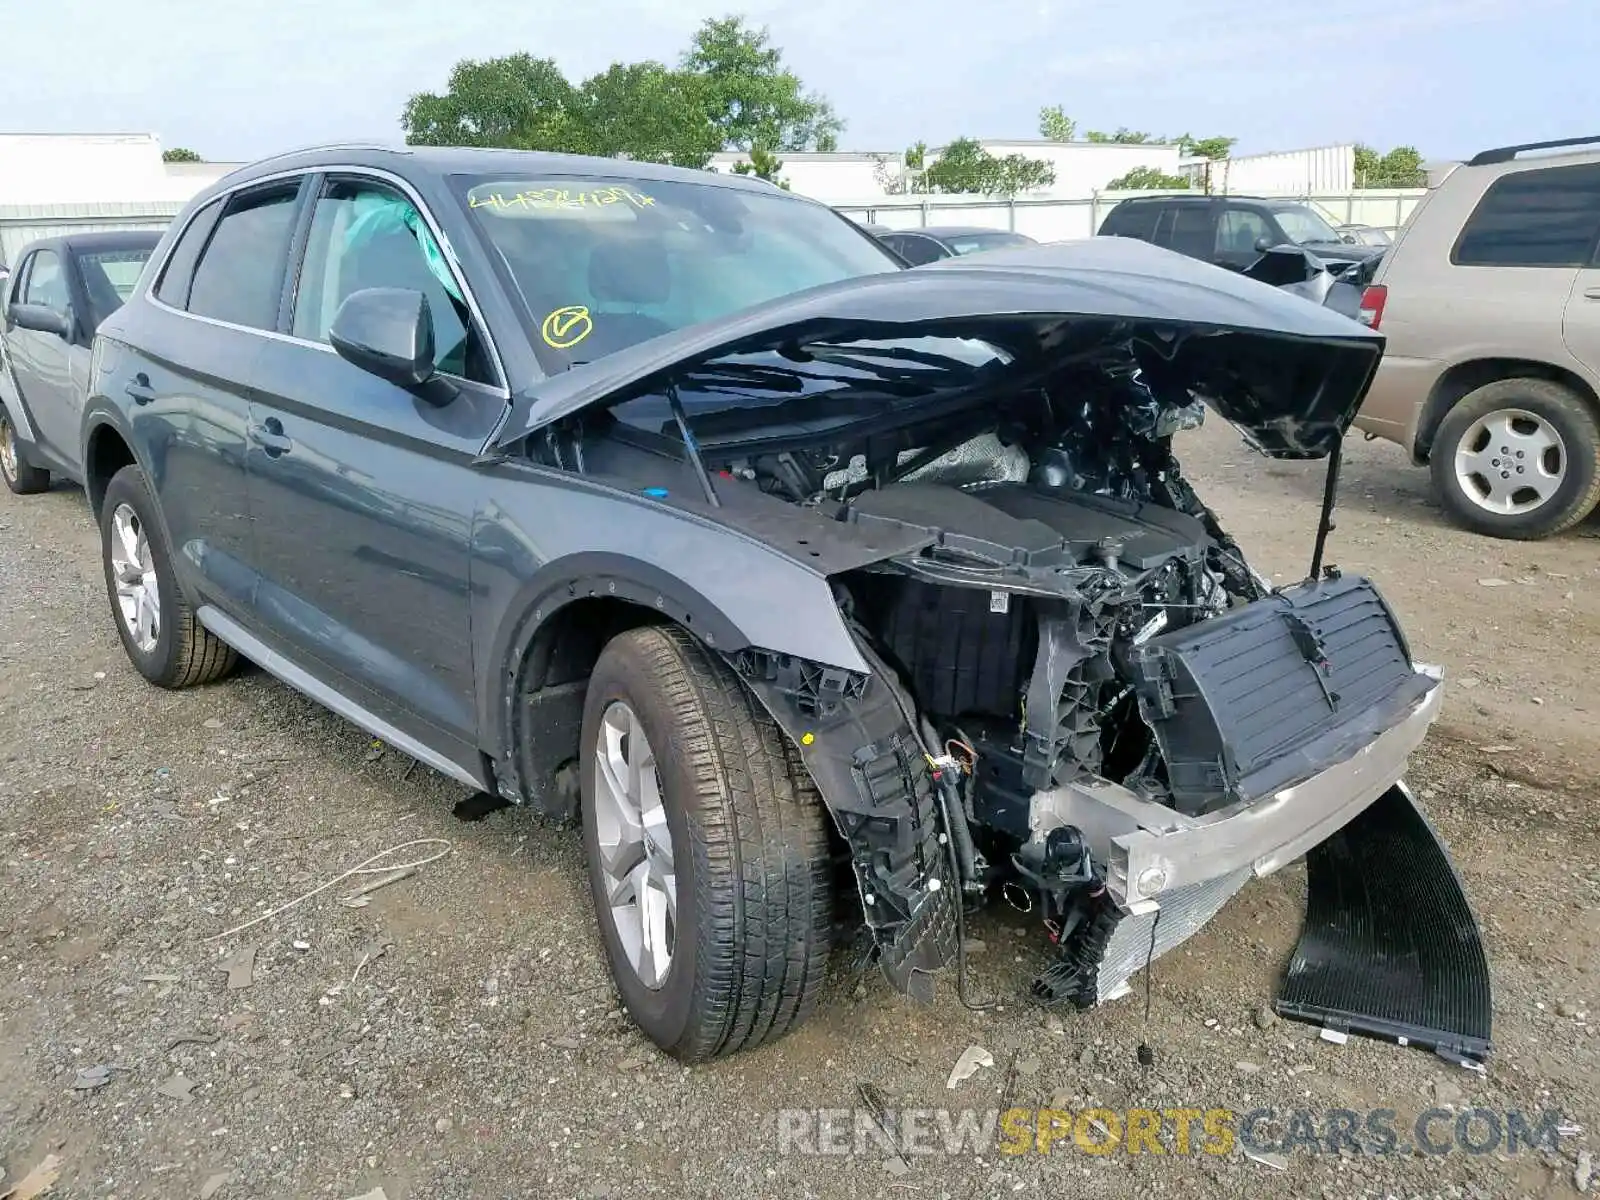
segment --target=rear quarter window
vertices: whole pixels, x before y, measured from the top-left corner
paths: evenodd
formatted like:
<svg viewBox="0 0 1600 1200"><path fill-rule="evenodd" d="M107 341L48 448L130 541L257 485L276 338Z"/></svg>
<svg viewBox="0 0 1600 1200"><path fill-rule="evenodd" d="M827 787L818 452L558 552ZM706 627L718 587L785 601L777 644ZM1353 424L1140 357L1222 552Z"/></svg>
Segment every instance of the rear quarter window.
<svg viewBox="0 0 1600 1200"><path fill-rule="evenodd" d="M1450 258L1455 265L1538 267L1578 267L1592 262L1600 232L1600 163L1534 169L1501 176L1487 190L1465 223Z"/></svg>
<svg viewBox="0 0 1600 1200"><path fill-rule="evenodd" d="M1106 235L1130 237L1148 241L1155 240L1156 225L1161 212L1161 205L1124 202L1112 210L1101 227L1101 234Z"/></svg>

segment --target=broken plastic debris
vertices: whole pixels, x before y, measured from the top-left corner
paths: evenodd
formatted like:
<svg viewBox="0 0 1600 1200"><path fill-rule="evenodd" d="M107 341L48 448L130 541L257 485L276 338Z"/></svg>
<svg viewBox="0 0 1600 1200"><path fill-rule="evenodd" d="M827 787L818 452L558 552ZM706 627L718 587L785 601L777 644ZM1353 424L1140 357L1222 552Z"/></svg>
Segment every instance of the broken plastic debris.
<svg viewBox="0 0 1600 1200"><path fill-rule="evenodd" d="M311 946L309 942L301 939L295 939L291 944L294 950L302 952L306 952L310 950Z"/></svg>
<svg viewBox="0 0 1600 1200"><path fill-rule="evenodd" d="M1279 1171L1285 1171L1288 1167L1288 1161L1284 1155L1277 1153L1258 1152L1246 1149L1244 1153L1246 1158Z"/></svg>
<svg viewBox="0 0 1600 1200"><path fill-rule="evenodd" d="M1485 578L1478 581L1481 586L1488 587L1498 587L1509 586L1508 581L1496 578Z"/></svg>
<svg viewBox="0 0 1600 1200"><path fill-rule="evenodd" d="M971 1045L963 1052L954 1065L947 1081L947 1089L954 1089L961 1083L973 1076L980 1068L994 1068L995 1061L991 1053L986 1049L977 1045Z"/></svg>
<svg viewBox="0 0 1600 1200"><path fill-rule="evenodd" d="M374 1188L370 1191L359 1196L351 1197L350 1200L388 1200L386 1194L381 1186Z"/></svg>
<svg viewBox="0 0 1600 1200"><path fill-rule="evenodd" d="M227 986L228 990L237 990L249 987L253 979L253 966L257 947L252 944L241 948L218 964L218 969L226 971L228 975Z"/></svg>
<svg viewBox="0 0 1600 1200"><path fill-rule="evenodd" d="M1348 1044L1348 1033L1340 1030L1329 1028L1322 1028L1319 1035L1322 1040L1339 1045Z"/></svg>
<svg viewBox="0 0 1600 1200"><path fill-rule="evenodd" d="M180 1074L176 1074L158 1085L154 1090L159 1094L183 1101L191 1100L191 1094L197 1082Z"/></svg>
<svg viewBox="0 0 1600 1200"><path fill-rule="evenodd" d="M102 1064L78 1070L75 1077L72 1087L79 1090L92 1090L103 1086L109 1082L111 1071L110 1066Z"/></svg>
<svg viewBox="0 0 1600 1200"><path fill-rule="evenodd" d="M224 1186L232 1180L233 1174L230 1170L210 1175L203 1183L199 1192L200 1200L210 1200Z"/></svg>

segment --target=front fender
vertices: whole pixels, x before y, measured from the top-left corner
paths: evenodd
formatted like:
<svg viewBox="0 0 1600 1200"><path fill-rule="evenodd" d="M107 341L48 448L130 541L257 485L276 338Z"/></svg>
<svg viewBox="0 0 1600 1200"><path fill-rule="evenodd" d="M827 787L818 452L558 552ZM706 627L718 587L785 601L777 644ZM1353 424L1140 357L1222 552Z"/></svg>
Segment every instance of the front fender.
<svg viewBox="0 0 1600 1200"><path fill-rule="evenodd" d="M848 632L825 574L707 515L569 475L510 464L487 471L489 486L475 519L472 538L472 618L480 727L487 751L502 762L509 750L507 712L523 658L540 629L565 607L580 600L612 598L643 607L677 623L722 654L756 646L859 673L869 669Z"/></svg>

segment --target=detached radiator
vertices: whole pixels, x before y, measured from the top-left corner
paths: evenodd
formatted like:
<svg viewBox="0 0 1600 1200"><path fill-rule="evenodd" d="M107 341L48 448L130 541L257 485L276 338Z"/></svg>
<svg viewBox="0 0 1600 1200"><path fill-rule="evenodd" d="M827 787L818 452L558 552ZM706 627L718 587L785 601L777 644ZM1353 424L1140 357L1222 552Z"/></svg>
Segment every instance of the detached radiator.
<svg viewBox="0 0 1600 1200"><path fill-rule="evenodd" d="M1403 634L1387 604L1370 581L1352 575L1292 587L1221 616L1150 640L1139 651L1133 667L1142 714L1156 734L1166 763L1174 805L1189 816L1267 795L1345 759L1402 716L1437 682L1415 672Z"/></svg>

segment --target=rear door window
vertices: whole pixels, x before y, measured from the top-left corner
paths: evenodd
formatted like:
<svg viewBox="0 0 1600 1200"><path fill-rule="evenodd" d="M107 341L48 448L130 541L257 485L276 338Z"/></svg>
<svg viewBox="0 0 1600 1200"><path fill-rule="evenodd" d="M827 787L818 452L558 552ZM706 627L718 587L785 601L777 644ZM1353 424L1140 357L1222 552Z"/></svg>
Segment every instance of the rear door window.
<svg viewBox="0 0 1600 1200"><path fill-rule="evenodd" d="M231 200L196 267L186 309L192 314L257 329L276 329L288 251L296 213L299 181L291 181L250 192Z"/></svg>
<svg viewBox="0 0 1600 1200"><path fill-rule="evenodd" d="M183 230L169 256L155 291L156 299L174 308L187 309L190 287L198 261L221 212L223 200L216 200L202 207Z"/></svg>
<svg viewBox="0 0 1600 1200"><path fill-rule="evenodd" d="M1206 260L1213 258L1215 247L1215 211L1208 205L1179 204L1171 206L1167 233L1163 244L1180 253Z"/></svg>
<svg viewBox="0 0 1600 1200"><path fill-rule="evenodd" d="M1534 169L1503 176L1490 186L1465 224L1451 257L1456 265L1540 267L1578 267L1590 263L1600 236L1600 163Z"/></svg>
<svg viewBox="0 0 1600 1200"><path fill-rule="evenodd" d="M912 266L922 265L936 261L945 256L940 246L932 239L919 235L910 234L899 237L895 248Z"/></svg>

